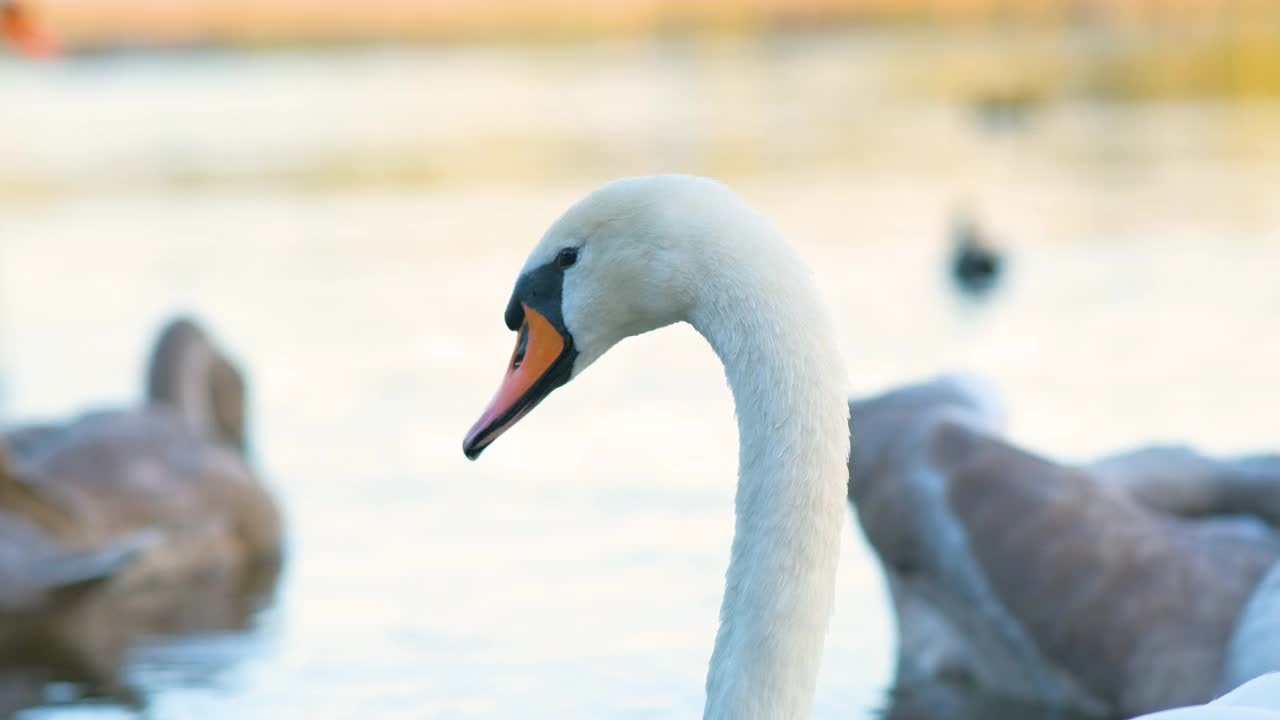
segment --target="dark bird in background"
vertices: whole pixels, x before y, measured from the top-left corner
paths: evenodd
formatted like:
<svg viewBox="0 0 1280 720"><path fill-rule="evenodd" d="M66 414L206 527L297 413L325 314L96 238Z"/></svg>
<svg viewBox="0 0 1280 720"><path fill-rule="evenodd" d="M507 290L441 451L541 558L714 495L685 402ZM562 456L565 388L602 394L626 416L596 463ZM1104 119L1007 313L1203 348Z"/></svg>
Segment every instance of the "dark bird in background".
<svg viewBox="0 0 1280 720"><path fill-rule="evenodd" d="M0 0L0 35L5 43L18 53L27 57L37 59L49 58L59 54L59 46L52 36L39 26L28 10L16 0Z"/></svg>
<svg viewBox="0 0 1280 720"><path fill-rule="evenodd" d="M1002 90L995 90L985 93L974 99L973 106L976 119L982 129L993 134L1017 132L1027 129L1034 112L1042 103L1041 98L1028 89L1009 88Z"/></svg>
<svg viewBox="0 0 1280 720"><path fill-rule="evenodd" d="M950 271L953 280L960 291L975 298L986 295L998 284L1002 272L1003 260L999 250L995 248L970 216L963 215L954 221L951 231L953 247Z"/></svg>

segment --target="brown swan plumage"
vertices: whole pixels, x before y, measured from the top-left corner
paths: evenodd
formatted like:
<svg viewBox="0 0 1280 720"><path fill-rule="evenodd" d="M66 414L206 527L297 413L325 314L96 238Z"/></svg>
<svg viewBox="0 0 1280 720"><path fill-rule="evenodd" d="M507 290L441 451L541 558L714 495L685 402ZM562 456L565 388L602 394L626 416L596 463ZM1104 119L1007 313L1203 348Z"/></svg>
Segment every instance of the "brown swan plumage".
<svg viewBox="0 0 1280 720"><path fill-rule="evenodd" d="M851 403L850 498L887 575L900 629L899 683L945 678L998 695L1107 715L1131 715L1208 700L1261 672L1280 669L1280 646L1259 634L1279 611L1280 531L1274 524L1280 495L1280 455L1216 460L1185 447L1147 448L1084 465L1064 464L1020 449L1002 437L1003 414L994 392L978 379L952 376Z"/></svg>
<svg viewBox="0 0 1280 720"><path fill-rule="evenodd" d="M274 583L282 555L281 518L273 497L256 477L245 455L244 378L191 319L176 319L164 328L152 354L145 402L137 408L92 412L62 424L47 423L17 428L5 433L0 448L0 664L27 666L44 662L86 665L88 674L109 674L135 636L243 627L258 600Z"/></svg>

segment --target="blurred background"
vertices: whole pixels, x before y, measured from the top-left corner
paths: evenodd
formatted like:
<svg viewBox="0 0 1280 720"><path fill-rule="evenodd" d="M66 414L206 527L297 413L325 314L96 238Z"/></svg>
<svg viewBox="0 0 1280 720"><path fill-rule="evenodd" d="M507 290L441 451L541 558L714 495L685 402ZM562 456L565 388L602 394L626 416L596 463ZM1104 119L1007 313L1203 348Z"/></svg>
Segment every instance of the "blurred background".
<svg viewBox="0 0 1280 720"><path fill-rule="evenodd" d="M22 9L49 35L43 58L0 56L0 415L8 423L138 400L145 350L160 322L179 310L203 318L249 373L253 454L280 499L289 523L289 562L276 593L245 630L183 637L139 636L109 691L54 674L0 681L0 690L28 683L5 710L23 718L634 718L698 716L731 534L736 441L730 397L715 357L688 327L634 339L546 403L473 465L462 458L460 440L495 388L512 346L501 316L524 255L569 202L613 176L679 171L720 177L772 218L812 263L835 312L855 394L957 368L988 374L1006 394L1014 438L1066 460L1153 440L1189 439L1215 452L1275 447L1280 382L1280 5L1268 0L717 0L695 4L668 0L31 0ZM871 718L890 705L895 630L876 563L850 521L815 718ZM990 279L971 283L952 265L954 249L974 239L1000 260ZM955 717L926 701L901 717Z"/></svg>

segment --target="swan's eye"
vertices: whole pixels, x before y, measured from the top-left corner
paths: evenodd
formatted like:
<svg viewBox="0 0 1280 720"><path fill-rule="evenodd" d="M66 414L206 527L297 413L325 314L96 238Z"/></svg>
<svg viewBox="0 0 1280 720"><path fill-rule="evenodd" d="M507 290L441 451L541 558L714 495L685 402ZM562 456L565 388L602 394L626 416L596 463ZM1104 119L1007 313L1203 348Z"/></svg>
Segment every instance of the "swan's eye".
<svg viewBox="0 0 1280 720"><path fill-rule="evenodd" d="M557 266L562 269L567 269L576 263L578 256L578 250L575 248L565 248L560 250L556 258Z"/></svg>

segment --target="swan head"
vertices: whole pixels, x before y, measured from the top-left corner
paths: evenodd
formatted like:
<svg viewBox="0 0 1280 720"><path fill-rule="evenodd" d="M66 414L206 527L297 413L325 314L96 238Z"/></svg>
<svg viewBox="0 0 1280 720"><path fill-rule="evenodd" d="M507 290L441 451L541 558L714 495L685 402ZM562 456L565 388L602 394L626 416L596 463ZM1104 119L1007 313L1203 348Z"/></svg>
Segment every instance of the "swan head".
<svg viewBox="0 0 1280 720"><path fill-rule="evenodd" d="M715 239L722 236L724 228L715 227L746 206L725 186L705 178L671 175L615 180L580 200L551 225L521 270L505 312L506 327L517 332L516 346L499 390L464 439L464 452L471 460L557 388L570 381L620 340L688 319Z"/></svg>

